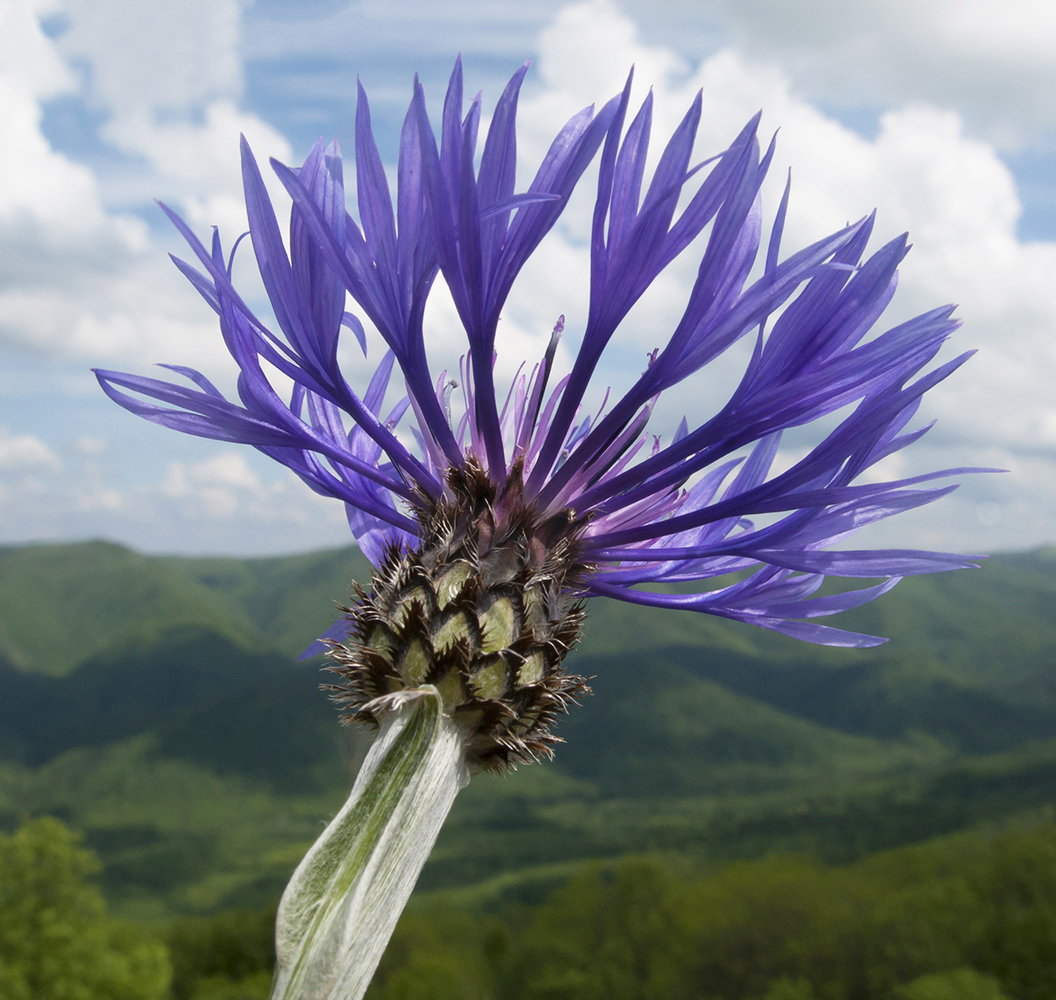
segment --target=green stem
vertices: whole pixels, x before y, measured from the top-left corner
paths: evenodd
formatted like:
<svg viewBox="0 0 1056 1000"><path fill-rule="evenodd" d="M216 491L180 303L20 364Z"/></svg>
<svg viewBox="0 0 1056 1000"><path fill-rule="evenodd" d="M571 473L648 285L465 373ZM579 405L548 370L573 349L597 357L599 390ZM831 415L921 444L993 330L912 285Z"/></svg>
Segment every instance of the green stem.
<svg viewBox="0 0 1056 1000"><path fill-rule="evenodd" d="M382 721L382 727L365 760L348 800L296 869L280 903L276 927L277 967L270 1000L357 1000L361 999L458 791L468 783L463 732L445 712L437 689L427 685L405 697Z"/></svg>

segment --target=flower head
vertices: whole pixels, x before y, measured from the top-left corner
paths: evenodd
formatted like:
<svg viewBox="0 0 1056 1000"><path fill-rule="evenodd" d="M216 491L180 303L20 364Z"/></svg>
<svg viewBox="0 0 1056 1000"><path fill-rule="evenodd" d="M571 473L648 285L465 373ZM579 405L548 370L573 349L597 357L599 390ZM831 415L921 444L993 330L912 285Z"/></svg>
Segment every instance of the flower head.
<svg viewBox="0 0 1056 1000"><path fill-rule="evenodd" d="M252 247L276 319L273 327L254 315L234 287L219 236L206 248L172 211L199 264L175 263L219 316L222 335L240 370L237 403L227 399L198 371L168 365L190 385L107 371L97 373L105 393L135 414L187 433L252 445L296 472L313 490L345 502L352 533L379 571L336 638L341 697L367 719L409 686L432 682L474 722L479 760L504 760L545 748L547 719L583 686L558 668L578 633L580 596L602 595L642 604L708 612L819 643L862 646L882 641L819 624L815 619L860 605L890 588L901 576L970 566L963 557L909 550L863 551L831 547L870 522L930 502L955 488L923 485L960 469L888 482L860 481L863 473L925 433L906 430L923 394L968 357L927 368L957 324L946 306L876 333L908 244L903 236L865 256L874 221L867 217L792 255L780 253L787 187L756 273L763 240L760 189L774 149L761 150L754 117L725 151L700 165L690 159L702 108L699 96L668 141L648 182L644 170L651 125L651 95L628 124L630 84L597 113L587 108L562 127L525 192L516 192L515 113L525 67L506 85L478 155L479 97L463 107L461 65L455 65L436 136L418 83L401 132L394 201L372 133L367 98L360 89L355 138L357 223L347 212L338 146L317 144L299 169L272 164L293 202L287 249L255 159L243 142L243 173ZM574 187L594 157L600 160L590 246L589 308L573 366L564 378L552 377L561 321L544 356L500 396L493 379L500 314L522 267L561 214ZM630 310L658 275L701 236L706 245L680 321L630 390L594 416L583 411L600 358ZM658 397L746 337L753 348L745 372L716 413L684 421L666 442L648 435L647 426ZM450 291L468 342L457 381L429 371L424 308L439 274ZM348 330L367 351L363 316L388 346L365 392L355 392L337 364L339 337ZM782 432L839 412L845 414L812 451L782 472L772 471ZM865 588L814 597L826 575L882 580ZM273 369L293 381L290 396L281 398L267 375ZM407 391L385 406L393 374ZM465 411L452 417L451 392L461 392Z"/></svg>

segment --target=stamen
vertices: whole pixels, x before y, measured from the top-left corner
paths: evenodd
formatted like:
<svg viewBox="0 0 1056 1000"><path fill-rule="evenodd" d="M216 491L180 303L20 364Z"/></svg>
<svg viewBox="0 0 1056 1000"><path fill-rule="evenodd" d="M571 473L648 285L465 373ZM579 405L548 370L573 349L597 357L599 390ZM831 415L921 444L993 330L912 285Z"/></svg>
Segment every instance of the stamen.
<svg viewBox="0 0 1056 1000"><path fill-rule="evenodd" d="M443 392L443 402L445 417L449 427L454 431L451 408L451 396L453 391L459 384L457 380L451 378L446 381Z"/></svg>

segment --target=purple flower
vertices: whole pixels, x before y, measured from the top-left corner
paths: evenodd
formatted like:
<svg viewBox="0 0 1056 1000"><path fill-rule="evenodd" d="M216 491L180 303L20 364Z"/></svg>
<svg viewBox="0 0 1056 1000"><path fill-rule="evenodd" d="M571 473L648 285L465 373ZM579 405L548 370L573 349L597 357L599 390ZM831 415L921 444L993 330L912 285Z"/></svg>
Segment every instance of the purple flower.
<svg viewBox="0 0 1056 1000"><path fill-rule="evenodd" d="M227 399L198 371L169 365L188 385L109 371L96 373L108 396L148 420L199 436L250 444L290 468L316 492L342 500L359 547L383 572L436 541L427 537L459 501L492 511L483 541L474 534L460 559L477 559L516 520L520 550L573 540L574 569L558 579L580 594L707 612L819 643L865 647L881 640L818 624L815 619L857 606L888 590L902 576L971 566L963 556L908 550L865 551L831 547L867 524L935 500L955 487L924 485L957 469L888 482L860 481L867 469L918 439L928 429L906 430L924 392L956 369L968 355L928 368L957 323L946 306L876 333L908 244L903 236L865 256L874 220L867 217L790 256L779 252L788 188L771 227L760 275L748 280L763 244L759 193L774 147L761 151L753 118L725 151L701 165L690 161L702 105L697 99L669 140L648 183L643 177L653 108L650 95L628 126L630 84L597 113L587 108L562 127L525 192L516 192L515 117L523 67L500 97L478 156L479 97L463 108L461 65L455 65L436 136L418 83L400 137L395 202L373 137L366 95L360 89L355 140L357 222L347 212L338 146L317 144L301 168L272 165L294 201L287 248L252 153L243 141L243 175L252 246L275 317L273 327L254 315L232 285L230 263L216 234L208 248L168 209L199 263L175 262L219 317L222 335L239 368L238 403ZM560 322L544 357L500 395L493 380L500 314L523 265L556 222L590 161L601 155L591 240L589 309L571 372L551 378ZM600 357L627 314L655 278L703 233L707 243L679 323L629 391L595 416L583 412ZM745 372L717 413L686 420L666 442L646 432L657 398L747 336L753 347ZM450 414L454 379L429 371L424 310L438 274L449 288L469 344L456 383L464 409ZM376 328L388 348L365 392L354 392L336 361L343 327L367 350L362 316ZM811 452L780 473L772 471L782 432L839 412L846 414ZM813 597L826 575L882 580L865 588ZM263 363L293 380L289 399L272 388ZM493 594L477 610L498 620L504 607ZM548 565L545 554L519 563L522 576ZM478 650L487 648L487 624L472 625ZM399 399L384 403L395 372ZM518 631L531 615L518 604ZM347 292L360 315L344 312ZM433 651L422 676L437 669Z"/></svg>

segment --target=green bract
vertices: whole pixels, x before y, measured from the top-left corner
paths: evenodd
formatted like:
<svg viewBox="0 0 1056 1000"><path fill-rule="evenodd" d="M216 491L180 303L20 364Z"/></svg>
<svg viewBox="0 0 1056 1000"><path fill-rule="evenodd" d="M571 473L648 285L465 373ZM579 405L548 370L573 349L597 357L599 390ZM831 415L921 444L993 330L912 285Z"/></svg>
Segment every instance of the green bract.
<svg viewBox="0 0 1056 1000"><path fill-rule="evenodd" d="M458 791L468 783L463 730L444 712L442 698L434 687L426 686L393 698L388 712L380 713L381 730L360 771L348 800L296 869L279 906L276 935L277 965L271 1000L356 1000L363 994Z"/></svg>

